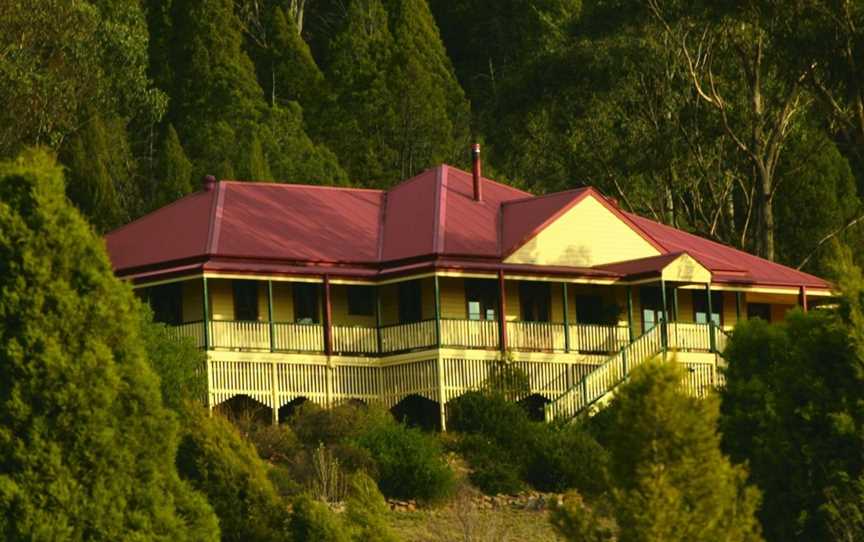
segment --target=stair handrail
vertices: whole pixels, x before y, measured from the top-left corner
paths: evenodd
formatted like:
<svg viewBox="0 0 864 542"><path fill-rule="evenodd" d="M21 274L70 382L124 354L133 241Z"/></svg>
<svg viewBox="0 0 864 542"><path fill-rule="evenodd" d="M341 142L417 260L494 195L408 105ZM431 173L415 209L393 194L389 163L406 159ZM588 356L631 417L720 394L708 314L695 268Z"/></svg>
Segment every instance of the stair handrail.
<svg viewBox="0 0 864 542"><path fill-rule="evenodd" d="M646 360L662 352L662 328L666 325L662 323L645 332L629 344L611 356L605 361L581 379L572 387L545 405L544 414L547 421L566 416L572 417L595 403L627 378L633 368L639 365ZM651 339L660 337L658 344L652 346ZM620 364L620 374L616 374L617 364ZM599 385L592 382L597 379L601 379Z"/></svg>

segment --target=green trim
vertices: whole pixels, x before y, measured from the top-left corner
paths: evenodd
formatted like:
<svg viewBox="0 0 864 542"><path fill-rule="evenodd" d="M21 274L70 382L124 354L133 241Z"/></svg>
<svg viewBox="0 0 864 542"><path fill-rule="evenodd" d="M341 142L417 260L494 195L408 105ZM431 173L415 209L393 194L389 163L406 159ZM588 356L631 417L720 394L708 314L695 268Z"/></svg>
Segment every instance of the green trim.
<svg viewBox="0 0 864 542"><path fill-rule="evenodd" d="M736 324L741 321L741 311L743 303L742 304L743 298L743 293L739 291L735 293L736 295Z"/></svg>
<svg viewBox="0 0 864 542"><path fill-rule="evenodd" d="M204 347L205 351L210 349L210 339L209 326L210 316L209 305L208 282L206 276L202 277L203 285L203 309L204 331Z"/></svg>
<svg viewBox="0 0 864 542"><path fill-rule="evenodd" d="M381 290L381 286L377 286L375 289L376 295L376 309L375 313L376 321L377 349L380 354L382 351L382 340L381 333L382 323L381 316L382 310L380 290Z"/></svg>
<svg viewBox="0 0 864 542"><path fill-rule="evenodd" d="M714 330L715 326L713 320L712 293L710 283L706 284L707 310L707 317L709 328L710 352L716 352L716 339ZM722 313L721 315L721 322L722 320Z"/></svg>
<svg viewBox="0 0 864 542"><path fill-rule="evenodd" d="M666 295L666 286L665 281L661 279L660 283L661 287L661 295L663 314L663 319L661 323L661 341L664 357L668 348L668 313Z"/></svg>
<svg viewBox="0 0 864 542"><path fill-rule="evenodd" d="M436 344L440 349L441 343L441 319L440 296L440 287L438 274L433 276L434 286L435 315L436 333Z"/></svg>
<svg viewBox="0 0 864 542"><path fill-rule="evenodd" d="M673 321L679 321L679 307L678 290L677 286L672 288L673 304L672 310Z"/></svg>
<svg viewBox="0 0 864 542"><path fill-rule="evenodd" d="M270 348L271 352L275 352L275 326L273 318L273 289L272 280L267 280L268 294L268 317L270 337Z"/></svg>
<svg viewBox="0 0 864 542"><path fill-rule="evenodd" d="M569 319L568 294L567 282L562 283L563 303L564 336L565 344L565 352L570 353Z"/></svg>
<svg viewBox="0 0 864 542"><path fill-rule="evenodd" d="M632 287L628 285L626 289L627 295L627 305L628 319L629 337L631 344L635 339L635 332L633 314L633 302Z"/></svg>

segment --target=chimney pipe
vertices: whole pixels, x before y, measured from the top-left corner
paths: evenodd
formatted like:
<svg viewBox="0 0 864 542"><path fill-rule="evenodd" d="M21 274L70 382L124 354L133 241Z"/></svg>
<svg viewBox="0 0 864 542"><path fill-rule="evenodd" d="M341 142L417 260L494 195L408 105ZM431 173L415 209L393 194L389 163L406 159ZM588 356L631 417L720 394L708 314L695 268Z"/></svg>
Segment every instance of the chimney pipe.
<svg viewBox="0 0 864 542"><path fill-rule="evenodd" d="M215 176L211 175L206 175L202 177L202 189L205 191L209 191L213 190L217 182Z"/></svg>
<svg viewBox="0 0 864 542"><path fill-rule="evenodd" d="M475 202L476 201L482 201L481 167L480 150L480 145L476 143L472 145L473 192Z"/></svg>

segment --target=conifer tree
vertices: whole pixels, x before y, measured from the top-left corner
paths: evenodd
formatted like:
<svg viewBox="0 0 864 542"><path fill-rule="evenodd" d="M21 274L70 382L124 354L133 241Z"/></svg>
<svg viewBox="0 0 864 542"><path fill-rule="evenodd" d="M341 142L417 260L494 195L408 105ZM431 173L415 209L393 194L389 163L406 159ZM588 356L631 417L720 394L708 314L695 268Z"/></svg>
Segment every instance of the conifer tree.
<svg viewBox="0 0 864 542"><path fill-rule="evenodd" d="M699 399L687 396L681 388L682 370L673 363L654 361L644 364L634 371L629 382L621 388L613 406L615 428L610 444L613 489L608 508L617 526L617 539L622 542L727 541L761 541L760 528L754 514L759 503L759 490L746 485L746 470L742 467L732 465L720 450L720 436L717 430L719 403L715 396ZM557 511L556 526L589 525L594 537L583 540L604 539L608 523L589 509L573 506ZM581 540L568 529L562 529L562 534L570 534L572 540Z"/></svg>
<svg viewBox="0 0 864 542"><path fill-rule="evenodd" d="M245 50L241 27L232 0L176 0L172 5L168 22L164 17L150 17L158 28L170 29L171 37L168 41L173 47L168 57L170 69L158 69L161 77L157 82L167 87L172 98L168 114L193 165L193 177L211 173L221 178L232 178L253 173L271 175L282 180L323 183L344 182L344 174L332 154L310 140L303 125L302 110L298 107L269 106L256 77L255 66ZM297 169L275 166L268 161L279 156L279 164L304 163L307 171L315 172L316 176L299 179L292 178ZM246 154L257 145L263 150L255 158L256 170L251 172ZM319 172L331 175L324 178Z"/></svg>
<svg viewBox="0 0 864 542"><path fill-rule="evenodd" d="M759 501L758 490L745 484L747 474L743 467L733 466L721 451L718 429L719 402L716 396L699 399L686 396L680 384L684 377L683 371L674 363L649 362L633 373L629 383L623 387L617 399L617 429L611 442L612 474L617 487L615 499L621 540L670 541L714 540L743 541L761 540L758 523L754 516Z"/></svg>
<svg viewBox="0 0 864 542"><path fill-rule="evenodd" d="M187 157L174 127L169 124L159 150L156 161L155 182L154 192L151 197L149 206L152 210L176 200L192 191L192 165Z"/></svg>
<svg viewBox="0 0 864 542"><path fill-rule="evenodd" d="M342 29L330 42L326 74L334 96L322 113L318 126L329 146L339 155L351 178L369 184L392 184L436 163L455 160L464 153L469 125L467 101L454 75L431 14L425 0L352 0Z"/></svg>
<svg viewBox="0 0 864 542"><path fill-rule="evenodd" d="M44 152L32 152L11 163L0 163L0 538L7 540L215 540L218 536L217 520L204 499L179 479L173 460L177 446L175 418L161 403L158 380L149 367L140 331L140 307L129 288L114 278L102 243L65 199L61 169Z"/></svg>

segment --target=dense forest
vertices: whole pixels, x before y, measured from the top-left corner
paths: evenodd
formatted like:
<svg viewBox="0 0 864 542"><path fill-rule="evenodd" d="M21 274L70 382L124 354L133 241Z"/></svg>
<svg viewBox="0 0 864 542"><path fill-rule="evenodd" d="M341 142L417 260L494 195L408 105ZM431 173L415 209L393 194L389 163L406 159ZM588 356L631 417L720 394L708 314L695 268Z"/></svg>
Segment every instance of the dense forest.
<svg viewBox="0 0 864 542"><path fill-rule="evenodd" d="M5 3L0 22L0 96L4 105L0 127L0 156L13 157L27 145L51 147L68 172L67 195L101 233L191 192L204 173L232 179L386 187L440 162L465 165L470 142L483 142L489 176L541 193L592 183L638 213L806 270L822 273L831 238L855 242L862 240L864 170L864 5L854 0L753 0L717 3L668 0L246 0L91 0L72 2Z"/></svg>
<svg viewBox="0 0 864 542"><path fill-rule="evenodd" d="M558 539L583 542L864 541L864 84L864 1L858 0L640 0L11 0L0 2L0 437L0 538L7 540L108 540L389 542L417 539L396 529L386 498L413 501L431 514L422 540L506 541L520 535L480 532L488 516L472 515L473 496L541 491L561 499L531 518ZM593 184L631 211L832 279L839 296L816 310L792 310L780 326L749 319L734 327L726 351L725 386L701 399L684 394L680 364L649 360L635 370L606 409L569 422L538 423L513 399L524 396L527 378L503 358L480 388L452 401L452 422L444 435L409 426L377 406L346 404L326 410L309 403L277 426L253 410L209 413L202 403L204 354L190 341L178 341L113 273L100 235L197 189L199 177L385 188L441 161L466 166L472 142L481 142L488 176L540 193Z"/></svg>

